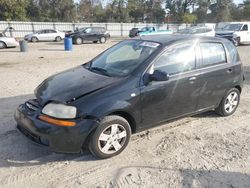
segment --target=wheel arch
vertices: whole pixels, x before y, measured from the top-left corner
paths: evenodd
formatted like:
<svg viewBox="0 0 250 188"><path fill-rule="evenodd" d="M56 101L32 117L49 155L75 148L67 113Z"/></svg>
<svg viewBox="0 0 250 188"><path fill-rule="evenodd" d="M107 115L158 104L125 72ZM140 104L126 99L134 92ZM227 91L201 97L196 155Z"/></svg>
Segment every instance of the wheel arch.
<svg viewBox="0 0 250 188"><path fill-rule="evenodd" d="M242 90L242 88L240 85L236 85L235 88L239 90L240 94Z"/></svg>
<svg viewBox="0 0 250 188"><path fill-rule="evenodd" d="M134 133L136 133L137 129L136 128L136 122L133 116L128 112L120 110L116 110L118 111L114 111L109 113L103 116L106 117L104 116L116 115L122 117L127 120L131 128L131 132ZM96 128L95 128L91 130L88 135L85 141L83 143L81 147L86 149L86 146L88 146L89 141L94 132L95 132ZM100 118L99 120L95 119L98 121L100 121Z"/></svg>
<svg viewBox="0 0 250 188"><path fill-rule="evenodd" d="M8 47L6 43L7 42L5 42L1 40L0 41L0 42L4 43L6 47Z"/></svg>
<svg viewBox="0 0 250 188"><path fill-rule="evenodd" d="M107 114L110 115L115 115L120 116L127 120L128 121L131 128L132 133L136 133L136 122L133 116L129 113L125 111L121 111L117 110L119 111L114 111L114 112Z"/></svg>

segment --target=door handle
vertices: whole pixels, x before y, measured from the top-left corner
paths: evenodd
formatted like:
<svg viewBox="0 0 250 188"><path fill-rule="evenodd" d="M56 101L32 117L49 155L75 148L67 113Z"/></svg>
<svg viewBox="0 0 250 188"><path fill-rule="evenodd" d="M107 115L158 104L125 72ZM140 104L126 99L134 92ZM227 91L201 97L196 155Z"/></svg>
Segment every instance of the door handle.
<svg viewBox="0 0 250 188"><path fill-rule="evenodd" d="M192 84L194 84L197 78L198 77L193 76L195 77L190 77L189 79L189 83Z"/></svg>
<svg viewBox="0 0 250 188"><path fill-rule="evenodd" d="M194 81L198 78L196 77L193 77L189 78L189 81Z"/></svg>
<svg viewBox="0 0 250 188"><path fill-rule="evenodd" d="M232 73L233 71L230 67L227 71L228 73Z"/></svg>

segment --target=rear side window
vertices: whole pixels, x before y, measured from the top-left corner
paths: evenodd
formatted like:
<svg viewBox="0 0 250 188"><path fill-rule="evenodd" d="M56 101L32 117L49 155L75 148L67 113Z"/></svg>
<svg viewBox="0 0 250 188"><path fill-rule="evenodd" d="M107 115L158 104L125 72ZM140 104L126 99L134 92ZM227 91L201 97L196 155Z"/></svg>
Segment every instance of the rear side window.
<svg viewBox="0 0 250 188"><path fill-rule="evenodd" d="M159 70L164 71L170 75L172 75L180 73L189 71L195 69L196 63L195 49L195 45L193 44L181 44L169 49L161 55L154 65L154 70Z"/></svg>
<svg viewBox="0 0 250 188"><path fill-rule="evenodd" d="M200 43L201 51L203 59L203 67L205 67L222 63L225 63L226 61L226 55L224 47L221 43Z"/></svg>
<svg viewBox="0 0 250 188"><path fill-rule="evenodd" d="M96 34L100 34L100 28L92 28L92 33Z"/></svg>
<svg viewBox="0 0 250 188"><path fill-rule="evenodd" d="M240 60L238 52L236 48L232 42L228 41L226 43L225 41L225 46L227 50L230 57L232 63L235 63L239 61Z"/></svg>

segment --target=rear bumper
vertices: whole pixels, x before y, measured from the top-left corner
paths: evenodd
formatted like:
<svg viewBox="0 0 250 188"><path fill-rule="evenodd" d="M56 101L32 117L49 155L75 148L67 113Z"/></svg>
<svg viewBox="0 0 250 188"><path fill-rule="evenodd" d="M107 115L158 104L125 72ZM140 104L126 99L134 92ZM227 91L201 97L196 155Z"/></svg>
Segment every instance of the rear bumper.
<svg viewBox="0 0 250 188"><path fill-rule="evenodd" d="M83 145L91 131L97 127L98 123L94 120L86 119L79 121L76 126L72 127L63 127L50 124L38 119L38 113L30 112L24 103L17 108L14 116L17 123L17 128L21 133L34 142L40 145L46 146L53 151L63 153L80 153Z"/></svg>

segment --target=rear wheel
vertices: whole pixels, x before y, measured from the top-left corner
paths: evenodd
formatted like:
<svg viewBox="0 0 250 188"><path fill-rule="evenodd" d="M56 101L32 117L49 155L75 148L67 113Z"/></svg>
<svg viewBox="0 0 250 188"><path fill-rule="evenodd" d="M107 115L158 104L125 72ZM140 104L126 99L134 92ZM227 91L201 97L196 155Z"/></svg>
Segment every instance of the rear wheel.
<svg viewBox="0 0 250 188"><path fill-rule="evenodd" d="M240 93L238 89L234 88L231 88L223 98L218 108L215 110L219 115L224 116L228 116L233 114L236 110L239 104L240 98Z"/></svg>
<svg viewBox="0 0 250 188"><path fill-rule="evenodd" d="M82 38L78 37L78 39L77 37L75 41L77 45L79 45L83 43L83 42Z"/></svg>
<svg viewBox="0 0 250 188"><path fill-rule="evenodd" d="M57 36L55 39L56 42L59 42L63 39L59 36Z"/></svg>
<svg viewBox="0 0 250 188"><path fill-rule="evenodd" d="M92 134L90 138L89 144L89 148L92 154L99 158L106 159L104 158L109 158L119 154L125 149L129 142L131 134L131 129L129 124L127 120L119 116L113 115L111 116L106 116L101 123L102 124L98 127L96 129Z"/></svg>
<svg viewBox="0 0 250 188"><path fill-rule="evenodd" d="M36 37L32 37L31 40L31 42L38 42L38 38Z"/></svg>
<svg viewBox="0 0 250 188"><path fill-rule="evenodd" d="M3 49L7 47L5 43L1 41L0 42L0 49Z"/></svg>
<svg viewBox="0 0 250 188"><path fill-rule="evenodd" d="M98 41L93 41L93 43L98 43Z"/></svg>
<svg viewBox="0 0 250 188"><path fill-rule="evenodd" d="M100 43L105 43L106 42L106 38L105 37L101 37L100 39Z"/></svg>

